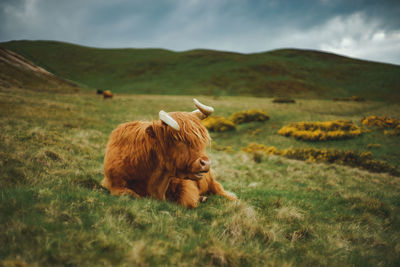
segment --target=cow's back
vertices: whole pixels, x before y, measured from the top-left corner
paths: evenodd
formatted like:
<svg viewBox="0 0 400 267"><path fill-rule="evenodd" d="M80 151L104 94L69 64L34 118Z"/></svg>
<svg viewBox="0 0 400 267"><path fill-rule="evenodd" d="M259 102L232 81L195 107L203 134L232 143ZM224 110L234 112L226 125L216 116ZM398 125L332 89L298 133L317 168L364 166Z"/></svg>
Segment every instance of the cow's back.
<svg viewBox="0 0 400 267"><path fill-rule="evenodd" d="M158 158L154 148L156 145L153 139L146 134L146 128L152 124L148 122L135 121L127 123L121 124L111 133L107 146L104 162L104 167L105 175L112 183L122 179L122 181L139 180L144 180L149 176L151 171L155 168L158 163Z"/></svg>

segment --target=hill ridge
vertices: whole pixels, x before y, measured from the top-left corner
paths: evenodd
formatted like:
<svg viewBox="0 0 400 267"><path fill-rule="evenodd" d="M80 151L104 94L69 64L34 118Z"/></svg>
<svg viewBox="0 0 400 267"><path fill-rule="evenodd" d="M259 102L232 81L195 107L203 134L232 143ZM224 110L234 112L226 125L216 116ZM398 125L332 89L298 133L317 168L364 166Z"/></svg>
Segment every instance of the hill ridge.
<svg viewBox="0 0 400 267"><path fill-rule="evenodd" d="M331 53L297 48L284 48L265 52L246 54L206 49L196 49L179 52L160 48L96 48L55 41L31 41L25 40L0 43L0 47L9 49L27 58L36 64L59 76L91 88L109 89L118 93L192 95L198 94L215 95L282 96L323 98L342 97L357 95L371 99L380 99L399 100L400 66L355 59Z"/></svg>
<svg viewBox="0 0 400 267"><path fill-rule="evenodd" d="M256 52L252 52L248 53L228 50L223 50L207 48L196 48L184 50L176 50L158 47L102 47L86 45L63 41L51 40L45 40L47 39L39 40L32 40L22 39L20 40L12 40L4 42L0 42L0 45L5 44L16 42L41 42L48 43L65 44L85 48L103 50L159 50L174 53L184 53L198 51L207 51L212 52L232 54L241 55L255 55L287 51L312 52L330 55L335 56L341 58L345 58L358 61L389 65L396 66L400 67L400 65L392 63L358 58L327 51L306 48L286 47L279 48L268 50Z"/></svg>
<svg viewBox="0 0 400 267"><path fill-rule="evenodd" d="M59 77L37 65L18 54L9 50L0 47L0 68L1 72L0 77L0 87L4 87L8 88L13 87L17 87L38 90L65 90L78 89L76 85Z"/></svg>

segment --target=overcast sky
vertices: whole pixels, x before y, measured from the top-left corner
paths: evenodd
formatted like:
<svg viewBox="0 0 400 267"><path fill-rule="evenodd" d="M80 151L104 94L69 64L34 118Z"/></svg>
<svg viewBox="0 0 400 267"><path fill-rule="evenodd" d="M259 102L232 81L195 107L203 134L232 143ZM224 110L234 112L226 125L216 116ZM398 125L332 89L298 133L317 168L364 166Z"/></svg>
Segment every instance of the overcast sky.
<svg viewBox="0 0 400 267"><path fill-rule="evenodd" d="M88 46L117 48L121 47L146 48L154 47L180 51L202 48L250 53L283 48L301 48L321 50L357 58L400 64L400 0L284 0L145 0L0 0L0 41L25 39L36 40L59 40Z"/></svg>

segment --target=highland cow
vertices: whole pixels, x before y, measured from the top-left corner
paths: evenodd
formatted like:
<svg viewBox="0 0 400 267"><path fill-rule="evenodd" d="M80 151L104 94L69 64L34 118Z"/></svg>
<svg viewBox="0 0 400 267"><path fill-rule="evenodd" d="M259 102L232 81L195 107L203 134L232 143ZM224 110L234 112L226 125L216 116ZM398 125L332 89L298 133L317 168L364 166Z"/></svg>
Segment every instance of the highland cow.
<svg viewBox="0 0 400 267"><path fill-rule="evenodd" d="M105 99L109 98L113 98L113 93L109 90L107 90L103 92L103 98Z"/></svg>
<svg viewBox="0 0 400 267"><path fill-rule="evenodd" d="M210 141L209 133L200 121L213 113L213 108L202 104L194 98L194 103L198 109L192 112L175 112L167 113L163 111L159 112L160 120L149 122L137 121L120 124L111 134L107 146L104 162L105 177L102 184L114 195L126 194L135 197L153 197L160 200L165 200L168 187L168 199L174 200L187 207L196 207L201 194L208 193L220 194L232 200L237 199L223 190L221 185L213 179L210 173L211 161L206 153L206 148Z"/></svg>

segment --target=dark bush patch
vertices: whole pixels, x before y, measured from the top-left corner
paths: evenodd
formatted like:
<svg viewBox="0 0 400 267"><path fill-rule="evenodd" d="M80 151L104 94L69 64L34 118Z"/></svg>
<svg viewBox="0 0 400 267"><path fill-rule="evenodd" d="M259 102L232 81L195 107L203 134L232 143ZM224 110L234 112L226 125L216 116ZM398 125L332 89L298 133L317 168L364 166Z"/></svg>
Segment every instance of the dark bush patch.
<svg viewBox="0 0 400 267"><path fill-rule="evenodd" d="M252 154L253 160L257 163L261 163L263 157L263 153L262 153L258 151L257 151Z"/></svg>
<svg viewBox="0 0 400 267"><path fill-rule="evenodd" d="M274 103L295 103L297 102L293 99L289 98L275 98L271 101Z"/></svg>
<svg viewBox="0 0 400 267"><path fill-rule="evenodd" d="M365 98L357 96L351 96L349 97L339 97L333 98L333 101L347 101L364 102L365 100Z"/></svg>
<svg viewBox="0 0 400 267"><path fill-rule="evenodd" d="M62 125L66 128L78 128L79 126L77 124L73 123L65 123Z"/></svg>
<svg viewBox="0 0 400 267"><path fill-rule="evenodd" d="M44 152L47 157L55 161L61 161L63 160L61 156L57 153L53 151L49 150L47 150Z"/></svg>

